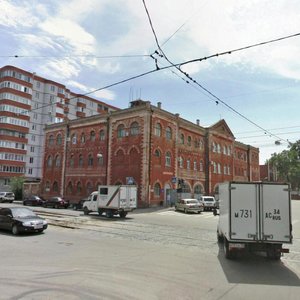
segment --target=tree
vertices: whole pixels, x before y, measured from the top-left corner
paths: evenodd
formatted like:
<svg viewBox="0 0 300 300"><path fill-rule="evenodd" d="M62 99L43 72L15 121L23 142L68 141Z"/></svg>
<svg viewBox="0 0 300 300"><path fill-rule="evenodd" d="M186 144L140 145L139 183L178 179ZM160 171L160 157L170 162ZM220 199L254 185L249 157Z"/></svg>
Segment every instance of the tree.
<svg viewBox="0 0 300 300"><path fill-rule="evenodd" d="M10 182L10 184L12 191L15 195L15 199L19 200L23 198L23 185L25 178L23 177L13 177Z"/></svg>
<svg viewBox="0 0 300 300"><path fill-rule="evenodd" d="M300 186L300 139L294 143L289 145L288 150L285 150L278 154L276 153L272 154L272 156L267 162L269 165L269 169L273 174L273 180L278 181L284 181L290 183L293 190L299 190Z"/></svg>

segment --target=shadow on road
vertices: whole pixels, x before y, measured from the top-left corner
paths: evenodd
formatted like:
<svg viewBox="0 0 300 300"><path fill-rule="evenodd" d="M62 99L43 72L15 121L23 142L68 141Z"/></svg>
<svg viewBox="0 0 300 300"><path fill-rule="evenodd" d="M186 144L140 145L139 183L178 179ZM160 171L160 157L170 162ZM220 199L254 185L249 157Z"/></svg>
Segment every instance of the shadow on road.
<svg viewBox="0 0 300 300"><path fill-rule="evenodd" d="M226 259L224 254L223 245L222 243L219 243L219 250L218 257L220 264L229 283L255 284L270 285L293 286L300 286L300 280L296 273L291 270L281 261L277 261L271 260L261 255L251 254L247 254L232 260Z"/></svg>

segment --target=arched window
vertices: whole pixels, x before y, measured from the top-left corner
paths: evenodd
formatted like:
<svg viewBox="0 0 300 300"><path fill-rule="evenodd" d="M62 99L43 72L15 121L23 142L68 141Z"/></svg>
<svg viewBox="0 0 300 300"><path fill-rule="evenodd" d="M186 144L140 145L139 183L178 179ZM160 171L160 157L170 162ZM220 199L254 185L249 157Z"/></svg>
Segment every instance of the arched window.
<svg viewBox="0 0 300 300"><path fill-rule="evenodd" d="M159 197L161 192L161 187L159 183L156 183L154 186L154 196L155 196Z"/></svg>
<svg viewBox="0 0 300 300"><path fill-rule="evenodd" d="M57 182L55 181L53 184L53 192L58 193L59 191L59 187Z"/></svg>
<svg viewBox="0 0 300 300"><path fill-rule="evenodd" d="M217 173L217 165L214 161L213 164L213 173Z"/></svg>
<svg viewBox="0 0 300 300"><path fill-rule="evenodd" d="M81 144L82 143L86 143L85 142L86 138L85 140L85 135L86 134L82 133L80 139Z"/></svg>
<svg viewBox="0 0 300 300"><path fill-rule="evenodd" d="M200 172L203 172L203 161L201 159L200 164Z"/></svg>
<svg viewBox="0 0 300 300"><path fill-rule="evenodd" d="M154 156L157 157L161 157L161 153L159 149L156 149L154 153Z"/></svg>
<svg viewBox="0 0 300 300"><path fill-rule="evenodd" d="M93 191L93 187L91 183L89 181L87 184L86 191L87 189L87 194L90 195Z"/></svg>
<svg viewBox="0 0 300 300"><path fill-rule="evenodd" d="M133 122L130 127L130 135L134 136L139 134L139 124L137 122Z"/></svg>
<svg viewBox="0 0 300 300"><path fill-rule="evenodd" d="M190 159L187 159L187 169L190 169Z"/></svg>
<svg viewBox="0 0 300 300"><path fill-rule="evenodd" d="M104 130L101 130L99 134L100 141L104 141L105 139L105 134Z"/></svg>
<svg viewBox="0 0 300 300"><path fill-rule="evenodd" d="M181 157L179 157L179 167L182 168L183 168L183 158Z"/></svg>
<svg viewBox="0 0 300 300"><path fill-rule="evenodd" d="M169 167L171 166L171 153L170 152L166 152L165 161L165 165Z"/></svg>
<svg viewBox="0 0 300 300"><path fill-rule="evenodd" d="M155 126L154 133L155 135L160 137L161 136L161 132L162 128L160 124L161 123L156 123Z"/></svg>
<svg viewBox="0 0 300 300"><path fill-rule="evenodd" d="M47 167L52 167L52 156L50 156L52 155L48 156L47 161Z"/></svg>
<svg viewBox="0 0 300 300"><path fill-rule="evenodd" d="M95 137L96 137L95 131L91 131L90 134L90 141L93 141L91 142L95 141Z"/></svg>
<svg viewBox="0 0 300 300"><path fill-rule="evenodd" d="M73 153L70 157L69 164L72 169L74 166L74 156Z"/></svg>
<svg viewBox="0 0 300 300"><path fill-rule="evenodd" d="M217 167L219 168L217 170L218 174L221 174L221 166L218 162Z"/></svg>
<svg viewBox="0 0 300 300"><path fill-rule="evenodd" d="M193 168L196 172L197 168L197 162L198 161L194 160L193 167Z"/></svg>
<svg viewBox="0 0 300 300"><path fill-rule="evenodd" d="M92 154L89 154L88 157L88 166L93 166L93 158Z"/></svg>
<svg viewBox="0 0 300 300"><path fill-rule="evenodd" d="M98 154L97 157L97 162L99 166L102 166L104 163L104 159L102 154Z"/></svg>
<svg viewBox="0 0 300 300"><path fill-rule="evenodd" d="M212 150L213 152L217 152L217 147L214 141L212 144Z"/></svg>
<svg viewBox="0 0 300 300"><path fill-rule="evenodd" d="M61 163L61 160L60 155L56 155L55 160L55 167L60 167Z"/></svg>
<svg viewBox="0 0 300 300"><path fill-rule="evenodd" d="M184 135L185 134L181 134L180 137L180 143L183 144L186 142L183 140L185 140Z"/></svg>
<svg viewBox="0 0 300 300"><path fill-rule="evenodd" d="M125 128L123 124L122 124L118 126L117 131L117 136L118 138L125 137Z"/></svg>
<svg viewBox="0 0 300 300"><path fill-rule="evenodd" d="M81 182L78 182L76 188L77 195L80 195L82 191L82 187Z"/></svg>
<svg viewBox="0 0 300 300"><path fill-rule="evenodd" d="M45 185L45 192L50 192L50 183L48 180Z"/></svg>
<svg viewBox="0 0 300 300"><path fill-rule="evenodd" d="M194 194L199 194L197 195L203 194L202 188L201 185L196 185L194 188Z"/></svg>
<svg viewBox="0 0 300 300"><path fill-rule="evenodd" d="M71 138L71 140L72 144L76 144L77 142L77 138L76 134L73 134Z"/></svg>
<svg viewBox="0 0 300 300"><path fill-rule="evenodd" d="M50 146L54 145L54 136L52 135L49 136L48 145Z"/></svg>
<svg viewBox="0 0 300 300"><path fill-rule="evenodd" d="M188 136L187 142L188 146L191 146L191 142L192 140L191 136Z"/></svg>
<svg viewBox="0 0 300 300"><path fill-rule="evenodd" d="M166 138L167 140L171 140L172 138L172 131L170 127L167 127L166 130Z"/></svg>
<svg viewBox="0 0 300 300"><path fill-rule="evenodd" d="M67 187L67 191L66 191L68 195L72 195L73 191L73 187L72 182L69 182Z"/></svg>
<svg viewBox="0 0 300 300"><path fill-rule="evenodd" d="M56 139L56 143L57 145L61 145L62 143L62 135L60 134L58 134Z"/></svg>
<svg viewBox="0 0 300 300"><path fill-rule="evenodd" d="M83 155L81 154L79 155L79 159L78 163L79 167L83 167Z"/></svg>
<svg viewBox="0 0 300 300"><path fill-rule="evenodd" d="M120 163L124 162L125 157L124 153L120 148L116 154L116 161Z"/></svg>

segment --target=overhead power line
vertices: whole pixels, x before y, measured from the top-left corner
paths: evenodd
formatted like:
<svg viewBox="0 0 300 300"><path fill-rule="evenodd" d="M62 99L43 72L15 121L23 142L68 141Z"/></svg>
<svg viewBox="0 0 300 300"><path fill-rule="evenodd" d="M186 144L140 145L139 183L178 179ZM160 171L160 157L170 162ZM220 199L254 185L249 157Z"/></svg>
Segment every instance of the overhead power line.
<svg viewBox="0 0 300 300"><path fill-rule="evenodd" d="M179 64L175 64L170 61L162 49L160 45L148 10L146 5L145 0L142 0L148 19L151 29L155 39L156 44L158 48L154 53L159 55L160 57L164 57L169 63L188 78L192 82L197 85L202 89L209 95L213 97L216 104L222 103L226 107L247 121L271 136L272 136L281 141L288 142L288 141L265 129L261 126L250 119L238 111L221 99L215 95L202 85L200 84L188 74L186 72L182 71L180 67L188 63L205 60L210 58L235 52L266 44L283 40L288 38L295 37L300 35L300 33L295 34L288 36L252 45L216 54L206 57L198 59L188 61L184 63ZM156 66L157 68L157 63Z"/></svg>
<svg viewBox="0 0 300 300"><path fill-rule="evenodd" d="M57 56L45 55L0 55L0 58L74 58L76 57L81 58L79 57L88 58L106 59L115 58L131 58L146 57L150 57L149 53L144 55L113 55L107 56L87 55L61 55Z"/></svg>

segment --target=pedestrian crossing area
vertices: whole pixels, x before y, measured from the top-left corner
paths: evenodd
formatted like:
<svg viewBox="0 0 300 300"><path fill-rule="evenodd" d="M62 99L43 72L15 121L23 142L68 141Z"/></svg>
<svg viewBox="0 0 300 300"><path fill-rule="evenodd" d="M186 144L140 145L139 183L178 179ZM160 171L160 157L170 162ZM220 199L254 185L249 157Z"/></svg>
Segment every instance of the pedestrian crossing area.
<svg viewBox="0 0 300 300"><path fill-rule="evenodd" d="M171 216L182 217L186 217L203 218L207 219L212 218L216 218L213 214L212 212L206 211L199 214L191 213L185 214L185 213L180 211L168 210L169 211L164 211L156 213L159 215Z"/></svg>

